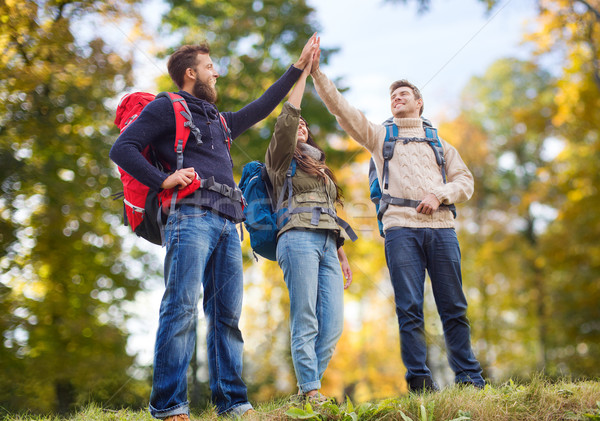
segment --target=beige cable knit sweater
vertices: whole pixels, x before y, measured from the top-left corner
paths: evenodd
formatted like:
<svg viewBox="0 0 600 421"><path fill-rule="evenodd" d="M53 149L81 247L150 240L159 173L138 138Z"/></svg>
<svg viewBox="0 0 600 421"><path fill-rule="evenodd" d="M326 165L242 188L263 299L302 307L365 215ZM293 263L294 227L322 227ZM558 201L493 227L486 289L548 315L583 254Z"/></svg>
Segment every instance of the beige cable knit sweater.
<svg viewBox="0 0 600 421"><path fill-rule="evenodd" d="M389 190L383 192L395 197L421 201L428 193L433 193L441 203L448 204L464 202L470 198L474 189L473 176L454 147L442 139L446 167L447 184L443 183L442 175L431 146L424 142L396 143L394 154L389 164ZM382 147L385 140L385 129L383 125L370 122L362 112L350 105L324 73L319 70L312 74L317 92L331 113L335 115L341 127L355 140L366 148L373 156L379 179L381 185L383 165ZM383 218L384 230L394 227L429 228L454 228L454 217L448 208L440 208L431 215L417 213L415 208L394 206L390 205ZM399 137L426 137L420 118L393 118L399 129Z"/></svg>

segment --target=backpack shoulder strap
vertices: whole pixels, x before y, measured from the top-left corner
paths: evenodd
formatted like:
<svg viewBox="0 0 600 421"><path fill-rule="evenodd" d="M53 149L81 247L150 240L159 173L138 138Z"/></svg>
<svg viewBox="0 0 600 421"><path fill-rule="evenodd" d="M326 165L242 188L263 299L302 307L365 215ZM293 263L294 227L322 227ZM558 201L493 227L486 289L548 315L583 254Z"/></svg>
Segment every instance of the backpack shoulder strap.
<svg viewBox="0 0 600 421"><path fill-rule="evenodd" d="M424 127L427 139L429 139L429 144L432 148L435 155L437 164L439 165L442 173L443 182L446 183L446 177L444 152L442 144L440 139L437 133L437 129L430 127L426 126Z"/></svg>
<svg viewBox="0 0 600 421"><path fill-rule="evenodd" d="M436 143L441 149L442 145L438 135L437 130L436 128L428 126L424 126L423 128L424 128L426 135L427 138L430 139L430 143Z"/></svg>
<svg viewBox="0 0 600 421"><path fill-rule="evenodd" d="M395 143L398 138L399 131L398 126L391 121L387 120L383 123L386 130L385 139L383 145L383 149L382 153L384 161L382 180L384 185L384 189L388 189L389 183L389 162L393 156L396 143Z"/></svg>
<svg viewBox="0 0 600 421"><path fill-rule="evenodd" d="M376 200L378 201L381 194L380 189L379 191L379 186L376 168L375 163L373 158L371 156L369 163L369 171L368 175L369 177L369 185L371 189L374 188L374 183L377 182L377 188L378 192L371 191L371 200L377 199Z"/></svg>
<svg viewBox="0 0 600 421"><path fill-rule="evenodd" d="M260 176L265 186L265 189L270 203L271 211L275 213L276 207L273 185L269 176L267 168L265 164L261 163Z"/></svg>
<svg viewBox="0 0 600 421"><path fill-rule="evenodd" d="M176 133L174 145L174 150L178 155L177 170L183 167L183 156L182 154L185 149L190 133L193 132L199 143L202 143L199 129L194 125L190 111L184 98L177 94L169 92L161 92L155 98L168 97L171 102L173 108L176 124Z"/></svg>
<svg viewBox="0 0 600 421"><path fill-rule="evenodd" d="M390 117L383 122L382 125L386 126L389 125L394 124L393 119L394 117L392 116Z"/></svg>
<svg viewBox="0 0 600 421"><path fill-rule="evenodd" d="M442 177L444 184L447 183L446 171L445 169L446 163L444 155L443 145L439 137L436 129L429 125L424 124L424 128L426 133L426 137L430 139L429 144L432 148L435 155L437 164L439 165ZM456 208L454 204L444 205L442 206L447 206L452 213L455 219L457 216Z"/></svg>
<svg viewBox="0 0 600 421"><path fill-rule="evenodd" d="M228 126L225 119L219 111L219 115L220 119L222 125L225 130L226 135L226 139L228 146L229 150L231 147L232 140L231 137L231 131Z"/></svg>
<svg viewBox="0 0 600 421"><path fill-rule="evenodd" d="M194 125L191 114L184 98L177 94L169 92L161 92L155 98L168 97L171 102L173 108L176 124L176 131L174 145L174 149L177 155L177 169L183 168L183 152L190 134L192 131L196 137L197 141L201 143L199 129ZM170 213L174 212L177 200L178 190L175 188L171 201Z"/></svg>
<svg viewBox="0 0 600 421"><path fill-rule="evenodd" d="M286 189L287 191L288 208L291 204L291 200L293 191L292 178L295 174L297 165L296 159L292 159L289 167L286 173L286 178L278 198L276 209L276 212L280 210L282 206Z"/></svg>
<svg viewBox="0 0 600 421"><path fill-rule="evenodd" d="M289 169L288 168L289 173L289 177L293 177L295 175L297 166L297 162L296 159L292 159ZM288 176L288 174L285 175Z"/></svg>

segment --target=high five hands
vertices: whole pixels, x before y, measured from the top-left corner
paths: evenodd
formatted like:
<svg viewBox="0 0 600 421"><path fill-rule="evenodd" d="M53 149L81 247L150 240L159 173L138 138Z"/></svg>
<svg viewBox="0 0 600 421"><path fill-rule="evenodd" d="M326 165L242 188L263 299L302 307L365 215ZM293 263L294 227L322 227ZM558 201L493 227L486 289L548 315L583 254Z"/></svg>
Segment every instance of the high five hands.
<svg viewBox="0 0 600 421"><path fill-rule="evenodd" d="M321 52L320 47L320 38L319 36L316 40L317 47L318 47L315 51L312 57L311 75L312 74L314 74L319 68L320 56Z"/></svg>
<svg viewBox="0 0 600 421"><path fill-rule="evenodd" d="M305 70L307 66L310 66L314 61L314 56L318 50L320 54L319 48L320 44L320 37L317 37L316 31L309 39L303 48L303 49L298 60L294 63L294 67Z"/></svg>

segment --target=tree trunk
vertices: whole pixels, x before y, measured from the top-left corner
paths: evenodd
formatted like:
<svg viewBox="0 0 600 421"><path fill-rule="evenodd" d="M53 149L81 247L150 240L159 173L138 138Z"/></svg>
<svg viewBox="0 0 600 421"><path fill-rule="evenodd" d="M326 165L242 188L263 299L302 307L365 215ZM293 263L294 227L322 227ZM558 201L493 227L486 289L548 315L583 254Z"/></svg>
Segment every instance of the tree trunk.
<svg viewBox="0 0 600 421"><path fill-rule="evenodd" d="M65 414L69 412L72 408L75 403L75 388L69 380L59 380L55 383L56 403L56 409L59 414Z"/></svg>

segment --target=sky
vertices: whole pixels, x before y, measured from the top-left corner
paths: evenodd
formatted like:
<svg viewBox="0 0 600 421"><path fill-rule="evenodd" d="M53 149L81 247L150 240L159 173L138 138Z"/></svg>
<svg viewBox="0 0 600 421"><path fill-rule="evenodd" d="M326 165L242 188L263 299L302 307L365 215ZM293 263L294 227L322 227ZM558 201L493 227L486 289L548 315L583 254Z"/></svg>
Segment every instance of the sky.
<svg viewBox="0 0 600 421"><path fill-rule="evenodd" d="M425 116L433 120L452 117L462 90L472 76L481 75L495 60L506 57L527 58L530 54L530 48L522 43L523 36L536 15L535 0L501 0L491 12L487 12L484 4L476 0L432 0L429 12L419 13L416 0L408 0L408 6L399 0L394 3L384 0L306 0L315 10L315 19L320 28L321 46L328 48L340 48L327 66L321 67L330 78L342 77L344 87L350 88L346 95L351 104L361 109L373 121L382 121L389 117L388 86L397 79L408 79L419 87L424 97L426 109ZM138 43L137 64L144 69L134 88L140 90L152 90L155 77L166 72L165 63L153 57L153 52L142 43ZM159 25L161 14L167 10L162 0L149 0L142 13L152 31ZM114 43L129 43L121 29L116 27ZM154 39L154 43L166 45L166 40ZM219 56L217 50L212 55Z"/></svg>
<svg viewBox="0 0 600 421"><path fill-rule="evenodd" d="M420 88L425 102L425 115L437 125L440 120L451 117L457 108L461 92L471 77L483 74L495 60L506 57L528 58L530 49L520 43L526 30L536 15L534 0L501 0L492 13L487 13L483 4L475 0L432 0L429 11L419 15L414 0L408 5L386 3L382 0L306 0L316 11L315 19L320 27L321 45L327 48L337 47L341 49L322 70L332 79L342 77L344 86L351 88L344 94L351 104L360 109L374 122L380 122L390 116L388 86L397 79L408 79ZM132 335L129 346L129 351L139 353L139 361L144 364L151 363L153 342L158 320L158 312L162 291L162 282L157 282L156 287L141 294L131 310L140 316L127 325ZM140 73L144 77L136 82L136 89L155 91L151 82L156 75L166 72L163 63L153 58L152 52L140 50L137 55L138 64L147 70ZM161 12L166 9L160 0L150 0L150 6L146 8L144 14L150 25L158 25Z"/></svg>
<svg viewBox="0 0 600 421"><path fill-rule="evenodd" d="M369 119L377 122L385 120L389 115L389 85L397 79L407 79L419 87L425 100L425 115L431 119L452 115L463 88L472 76L483 74L488 66L498 59L511 56L525 58L530 48L521 44L526 25L535 15L534 3L530 0L503 0L491 13L487 14L483 4L474 0L433 0L429 12L419 14L414 1L409 5L387 3L382 0L367 1L363 0L309 1L317 11L317 19L322 26L321 45L327 47L340 46L341 50L323 70L331 77L339 76L350 89L346 96L351 104L363 110Z"/></svg>

